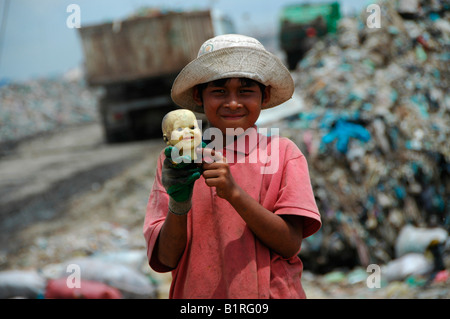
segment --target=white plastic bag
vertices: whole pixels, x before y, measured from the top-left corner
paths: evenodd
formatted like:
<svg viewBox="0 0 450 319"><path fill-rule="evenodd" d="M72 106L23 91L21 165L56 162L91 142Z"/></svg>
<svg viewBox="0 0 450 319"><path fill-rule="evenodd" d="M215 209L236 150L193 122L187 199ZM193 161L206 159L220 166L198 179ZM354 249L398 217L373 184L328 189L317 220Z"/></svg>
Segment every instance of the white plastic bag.
<svg viewBox="0 0 450 319"><path fill-rule="evenodd" d="M37 298L39 295L44 293L46 285L46 279L40 275L37 271L32 270L28 271L22 270L8 270L0 272L0 299L13 298Z"/></svg>
<svg viewBox="0 0 450 319"><path fill-rule="evenodd" d="M56 267L53 264L51 270L53 278L58 277L73 278L75 273L69 269L76 269L68 265L76 265L79 270L80 280L87 280L100 282L120 290L124 298L156 298L156 289L150 279L140 272L132 267L119 263L110 262L94 257L88 257L84 258L77 258L69 260L62 264L62 267ZM60 271L55 275L54 271ZM44 273L49 272L44 269Z"/></svg>
<svg viewBox="0 0 450 319"><path fill-rule="evenodd" d="M444 243L448 236L447 230L440 228L418 228L411 225L406 225L401 230L395 244L395 248L396 256L400 257L408 253L424 253L432 242L432 241L436 241L439 243Z"/></svg>

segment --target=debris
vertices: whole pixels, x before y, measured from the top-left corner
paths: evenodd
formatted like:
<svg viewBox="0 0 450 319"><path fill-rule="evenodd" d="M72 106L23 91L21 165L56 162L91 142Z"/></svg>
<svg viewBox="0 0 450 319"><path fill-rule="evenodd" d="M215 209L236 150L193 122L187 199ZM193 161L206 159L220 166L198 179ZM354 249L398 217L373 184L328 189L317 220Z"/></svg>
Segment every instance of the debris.
<svg viewBox="0 0 450 319"><path fill-rule="evenodd" d="M327 272L334 268L345 266L351 268L369 263L386 264L395 257L396 243L400 231L407 223L421 228L442 228L446 233L450 226L449 185L450 161L450 97L447 93L449 85L448 46L450 35L448 7L432 8L428 2L421 1L419 11L414 19L403 19L389 1L380 1L382 28L372 29L366 26L367 13L363 11L359 17L341 19L336 37L329 37L317 43L299 64L295 73L297 91L303 99L302 112L296 116L291 116L280 130L284 135L294 140L307 157L312 181L323 223L318 250L311 251L306 240L300 255L306 267L314 271Z"/></svg>
<svg viewBox="0 0 450 319"><path fill-rule="evenodd" d="M413 298L414 294L414 292L408 284L403 282L391 282L386 288L386 294L387 298L394 299L408 299Z"/></svg>
<svg viewBox="0 0 450 319"><path fill-rule="evenodd" d="M447 283L445 282L449 281L450 275L448 270L443 270L439 272L438 272L435 277L434 280L435 283Z"/></svg>
<svg viewBox="0 0 450 319"><path fill-rule="evenodd" d="M0 299L13 298L37 298L44 293L46 284L45 278L40 275L37 271L33 270L8 270L0 272Z"/></svg>
<svg viewBox="0 0 450 319"><path fill-rule="evenodd" d="M120 263L114 263L94 257L84 257L82 258L75 258L67 261L56 267L60 270L55 272L55 265L51 265L52 269L51 271L56 278L65 278L69 275L66 271L68 265L77 265L84 280L99 282L118 289L124 298L130 299L139 298L156 298L156 289L150 279L146 277L143 273L130 267ZM43 273L49 273L44 267Z"/></svg>
<svg viewBox="0 0 450 319"><path fill-rule="evenodd" d="M396 240L395 247L396 256L399 257L411 252L420 253L424 253L435 240L438 243L445 243L448 237L448 234L446 230L441 228L434 228L430 229L424 228L417 228L411 225L405 225L400 232Z"/></svg>
<svg viewBox="0 0 450 319"><path fill-rule="evenodd" d="M45 294L45 299L122 299L122 296L119 290L99 282L84 280L80 280L79 286L69 287L67 284L67 278L62 278L60 279L50 279L47 283Z"/></svg>
<svg viewBox="0 0 450 319"><path fill-rule="evenodd" d="M97 97L101 91L88 88L82 79L72 71L60 78L41 79L31 80L21 83L9 83L0 87L0 144L16 142L21 139L33 136L40 133L50 132L68 125L82 124L98 120L97 109Z"/></svg>
<svg viewBox="0 0 450 319"><path fill-rule="evenodd" d="M358 267L354 269L347 275L347 281L350 285L362 282L366 282L369 274L368 273L368 272L363 269L359 267Z"/></svg>
<svg viewBox="0 0 450 319"><path fill-rule="evenodd" d="M326 135L322 137L322 142L326 144L332 142L336 139L337 140L336 145L337 150L343 153L347 153L350 138L355 138L361 141L365 142L369 141L371 137L369 132L362 126L358 124L355 124L341 120L338 120L331 132Z"/></svg>
<svg viewBox="0 0 450 319"><path fill-rule="evenodd" d="M428 258L422 254L418 253L409 253L397 259L392 260L388 264L381 268L381 272L384 278L388 281L402 281L409 276L423 276L428 274L432 271L433 267L433 261Z"/></svg>
<svg viewBox="0 0 450 319"><path fill-rule="evenodd" d="M324 278L325 282L330 283L336 283L343 282L346 278L345 273L344 273L341 271L334 271L325 275Z"/></svg>
<svg viewBox="0 0 450 319"><path fill-rule="evenodd" d="M147 255L145 250L132 249L128 250L115 251L100 253L95 253L91 256L104 262L113 263L117 263L121 264L126 265L134 269L139 270L143 267L147 267L148 263Z"/></svg>

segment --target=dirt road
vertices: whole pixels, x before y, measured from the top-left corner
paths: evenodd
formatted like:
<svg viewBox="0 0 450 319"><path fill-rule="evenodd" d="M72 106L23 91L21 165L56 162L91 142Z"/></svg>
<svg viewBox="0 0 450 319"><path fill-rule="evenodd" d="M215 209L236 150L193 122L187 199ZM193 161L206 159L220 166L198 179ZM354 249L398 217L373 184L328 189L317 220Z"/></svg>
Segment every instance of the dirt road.
<svg viewBox="0 0 450 319"><path fill-rule="evenodd" d="M104 143L101 127L97 123L69 128L50 135L41 136L22 143L7 155L0 158L0 255L8 256L29 245L20 236L30 227L47 224L67 216L71 202L77 198L101 191L106 182L118 176L124 171L129 169L149 156L155 157L164 146L162 139L149 140L130 143L108 145ZM149 172L155 167L148 166Z"/></svg>

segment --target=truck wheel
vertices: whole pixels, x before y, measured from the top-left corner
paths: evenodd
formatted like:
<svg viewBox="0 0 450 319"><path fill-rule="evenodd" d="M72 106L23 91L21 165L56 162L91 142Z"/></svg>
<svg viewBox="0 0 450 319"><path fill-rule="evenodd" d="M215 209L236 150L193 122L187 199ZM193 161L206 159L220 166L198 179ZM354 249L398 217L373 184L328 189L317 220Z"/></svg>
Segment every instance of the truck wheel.
<svg viewBox="0 0 450 319"><path fill-rule="evenodd" d="M105 143L115 143L126 142L132 140L133 140L133 133L131 129L125 130L108 130L105 126L104 133Z"/></svg>
<svg viewBox="0 0 450 319"><path fill-rule="evenodd" d="M296 51L292 52L288 52L287 55L287 63L290 71L291 70L295 70L297 66L298 63L302 57L302 52Z"/></svg>
<svg viewBox="0 0 450 319"><path fill-rule="evenodd" d="M119 141L117 134L113 132L109 131L106 129L104 130L104 134L105 142L108 143L115 143Z"/></svg>

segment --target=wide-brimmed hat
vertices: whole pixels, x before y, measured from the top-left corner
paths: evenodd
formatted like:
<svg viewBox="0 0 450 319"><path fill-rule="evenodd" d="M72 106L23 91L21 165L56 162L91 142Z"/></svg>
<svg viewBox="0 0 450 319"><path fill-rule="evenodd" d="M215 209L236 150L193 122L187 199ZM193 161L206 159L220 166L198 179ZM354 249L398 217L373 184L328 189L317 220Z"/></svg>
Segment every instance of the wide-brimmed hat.
<svg viewBox="0 0 450 319"><path fill-rule="evenodd" d="M175 80L172 87L171 97L176 104L182 107L198 112L203 113L203 108L195 103L193 96L193 89L196 85L226 78L248 78L259 82L267 86L271 86L271 90L270 101L262 108L270 108L278 105L288 100L292 97L294 90L294 83L290 73L278 57L266 50L262 44L257 40L251 37L235 34L228 34L214 37L204 42L199 51L197 58L184 67Z"/></svg>

